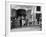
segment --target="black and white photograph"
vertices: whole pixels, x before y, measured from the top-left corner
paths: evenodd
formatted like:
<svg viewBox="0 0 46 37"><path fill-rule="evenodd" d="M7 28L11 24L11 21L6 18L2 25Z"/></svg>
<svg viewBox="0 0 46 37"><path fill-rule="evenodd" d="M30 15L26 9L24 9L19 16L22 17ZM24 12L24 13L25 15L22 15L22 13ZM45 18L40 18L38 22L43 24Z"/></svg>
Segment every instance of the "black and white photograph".
<svg viewBox="0 0 46 37"><path fill-rule="evenodd" d="M12 32L17 31L42 31L42 15L41 10L41 6L28 5L20 5L12 4L11 3L10 8L11 13L10 20L11 26L10 24L11 28L10 26L11 31L14 31Z"/></svg>
<svg viewBox="0 0 46 37"><path fill-rule="evenodd" d="M0 37L46 37L46 0L0 0Z"/></svg>

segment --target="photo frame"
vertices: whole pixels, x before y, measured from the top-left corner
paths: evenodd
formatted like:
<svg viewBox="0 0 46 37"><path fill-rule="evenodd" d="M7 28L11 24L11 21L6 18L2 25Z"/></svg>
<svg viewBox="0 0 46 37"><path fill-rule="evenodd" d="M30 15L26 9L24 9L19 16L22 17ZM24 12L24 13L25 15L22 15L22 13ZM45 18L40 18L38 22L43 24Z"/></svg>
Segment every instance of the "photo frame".
<svg viewBox="0 0 46 37"><path fill-rule="evenodd" d="M16 32L28 32L28 31L32 33L41 33L44 32L44 26L42 22L44 20L42 19L43 17L42 16L43 16L43 13L42 13L43 11L42 12L43 4L39 3L36 4L36 3L27 3L26 2L24 3L24 2L15 2L13 1L13 2L9 2L10 1L6 2L6 35L11 35L12 36L12 34L14 34L14 37L15 37L15 34ZM17 11L19 8L21 13L21 12L22 9L22 12L23 12L23 9L25 10L25 12L27 11L28 12L29 9L29 14L27 13L27 14L26 13L24 13L25 14L27 15L27 18L26 17L23 17L23 13L20 14L20 13L18 14L18 16L20 15L22 15L22 17L17 17L15 16L15 13L12 13L12 10L13 12L16 10ZM21 18L22 19L21 21L21 24L22 26L19 25L19 26L17 24L19 23L16 24L17 26L15 27L13 26L12 28L11 23L13 20L18 20L18 18ZM29 18L29 19L32 18L31 21L33 21L33 23L30 22L27 26L22 24L25 23L25 19L22 18L26 18L26 19ZM39 22L39 23L37 22L38 24L37 25L35 21L39 21L39 20L37 20L37 18L39 19L38 17L41 16L40 20L41 19L41 22ZM32 26L33 27L34 24L36 25L36 29L34 25L34 29L32 28L30 29L30 28L28 28L30 26L30 27ZM34 15L30 17L30 18L29 17L30 16L30 11L32 12L31 15ZM39 8L40 10L39 10L38 9L36 10L37 6L39 6ZM27 21L26 22L28 23L30 20L27 22ZM24 22L22 22L22 20L23 20ZM29 24L32 24L31 26ZM24 27L27 27L27 28L24 28ZM37 30L37 27L38 27L38 30ZM32 9L30 10L30 9ZM36 16L36 18L35 17ZM34 20L36 20L34 21ZM33 11L34 10L34 11ZM19 12L19 11L18 11ZM36 13L36 14L35 14ZM17 15L17 14L16 14ZM28 15L27 14L28 14ZM29 15L29 16L28 15ZM13 16L13 17L12 17ZM15 16L15 17L14 16ZM34 17L33 16L34 16ZM16 18L17 18L17 19ZM14 23L14 22L13 22ZM34 22L35 22L35 23ZM12 24L13 25L13 24ZM38 24L39 24L39 25ZM38 25L38 26L37 26ZM39 27L38 26L39 26ZM13 33L12 33L13 32Z"/></svg>

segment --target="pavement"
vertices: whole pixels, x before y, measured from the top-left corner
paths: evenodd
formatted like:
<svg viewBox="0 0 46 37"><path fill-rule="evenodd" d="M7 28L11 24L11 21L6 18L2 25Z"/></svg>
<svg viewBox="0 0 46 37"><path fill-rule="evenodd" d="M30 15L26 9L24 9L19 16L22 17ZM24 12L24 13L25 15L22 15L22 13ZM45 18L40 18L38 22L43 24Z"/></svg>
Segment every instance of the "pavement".
<svg viewBox="0 0 46 37"><path fill-rule="evenodd" d="M39 26L32 26L28 27L24 27L20 28L15 28L11 30L12 32L17 31L41 31L43 29Z"/></svg>

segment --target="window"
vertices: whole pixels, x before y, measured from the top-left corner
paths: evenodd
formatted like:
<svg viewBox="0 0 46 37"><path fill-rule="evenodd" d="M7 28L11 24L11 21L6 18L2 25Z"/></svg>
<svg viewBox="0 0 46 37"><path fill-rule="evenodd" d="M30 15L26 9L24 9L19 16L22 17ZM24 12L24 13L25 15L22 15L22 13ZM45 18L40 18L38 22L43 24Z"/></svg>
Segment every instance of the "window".
<svg viewBox="0 0 46 37"><path fill-rule="evenodd" d="M41 11L41 7L39 6L37 6L36 9L36 11Z"/></svg>

